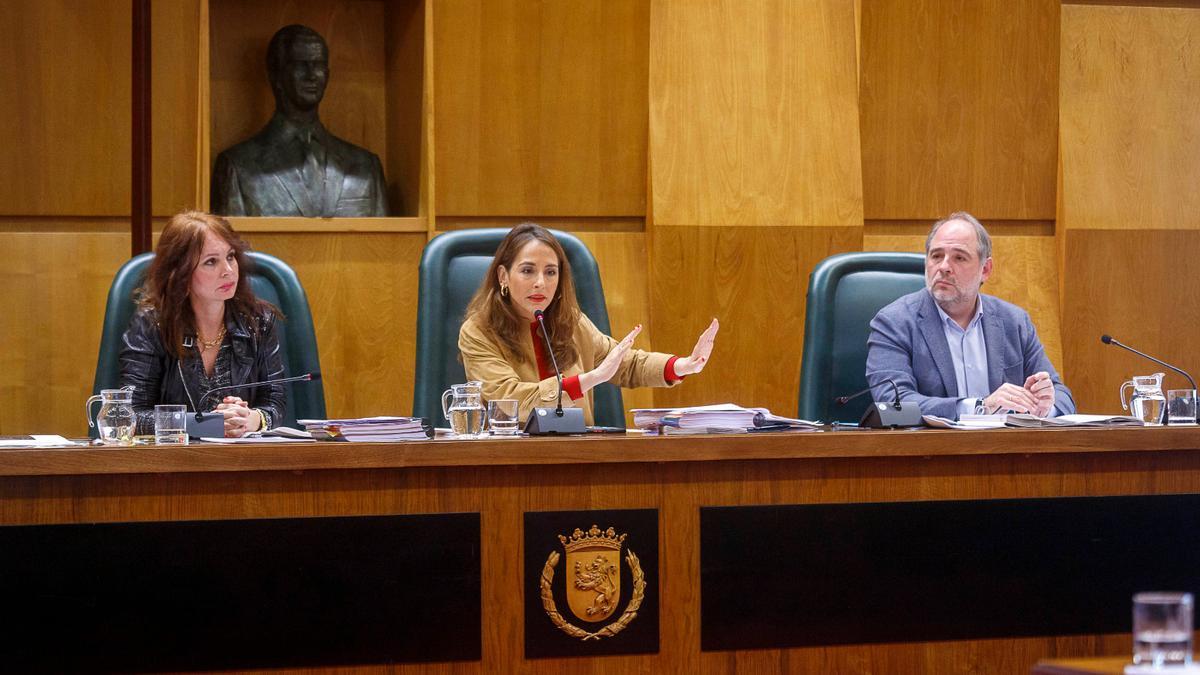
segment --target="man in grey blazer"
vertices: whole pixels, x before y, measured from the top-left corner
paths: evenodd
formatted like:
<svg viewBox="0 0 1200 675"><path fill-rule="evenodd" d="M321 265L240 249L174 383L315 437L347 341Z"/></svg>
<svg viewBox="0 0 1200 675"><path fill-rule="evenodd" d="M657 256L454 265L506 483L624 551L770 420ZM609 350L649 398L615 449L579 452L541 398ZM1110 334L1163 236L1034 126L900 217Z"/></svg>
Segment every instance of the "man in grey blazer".
<svg viewBox="0 0 1200 675"><path fill-rule="evenodd" d="M386 185L378 156L332 135L321 123L317 112L329 78L328 49L324 39L311 28L292 24L277 31L268 47L268 75L276 101L276 112L266 127L253 137L222 152L217 159L212 177L212 210L220 215L247 216L376 217L387 216Z"/></svg>
<svg viewBox="0 0 1200 675"><path fill-rule="evenodd" d="M904 296L880 310L871 323L866 375L876 401L893 399L892 380L902 400L916 402L923 413L954 419L960 414L1012 411L1046 417L1074 413L1075 407L1071 392L1062 382L1046 354L1027 312L1016 306L978 291L992 273L991 240L985 228L970 214L959 211L934 224L926 240L925 289Z"/></svg>

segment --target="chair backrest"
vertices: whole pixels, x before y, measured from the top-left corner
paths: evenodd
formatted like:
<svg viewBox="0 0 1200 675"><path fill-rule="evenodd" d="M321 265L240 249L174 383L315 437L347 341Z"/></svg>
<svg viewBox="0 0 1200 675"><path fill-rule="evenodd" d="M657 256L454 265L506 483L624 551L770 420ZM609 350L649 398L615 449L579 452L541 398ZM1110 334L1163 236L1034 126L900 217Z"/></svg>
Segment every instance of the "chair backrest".
<svg viewBox="0 0 1200 675"><path fill-rule="evenodd" d="M506 227L446 232L432 239L425 247L420 265L415 381L413 415L428 418L435 426L448 427L441 408L441 395L451 384L464 382L466 378L457 347L459 333L467 305L480 284L500 243L509 231ZM601 332L609 335L610 327L598 267L592 254L578 238L562 231L552 231L565 251L571 270L580 307ZM624 428L624 410L619 387L605 383L593 389L594 416L597 424Z"/></svg>
<svg viewBox="0 0 1200 675"><path fill-rule="evenodd" d="M916 253L882 252L858 252L831 256L817 265L810 276L806 305L806 318L799 395L799 417L811 420L857 422L872 400L869 393L843 406L836 405L832 399L838 396L851 394L867 388L865 369L870 321L881 308L904 295L924 287L924 256Z"/></svg>
<svg viewBox="0 0 1200 675"><path fill-rule="evenodd" d="M305 291L295 273L286 263L272 256L256 252L248 252L254 268L250 277L252 288L258 297L273 304L283 312L285 319L280 325L279 336L284 358L285 372L288 376L320 371L319 357L312 319ZM94 393L118 386L120 369L119 358L123 335L135 310L133 293L142 283L155 254L146 252L126 262L116 273L108 296L93 389ZM299 418L326 418L323 383L319 381L283 385L287 388L287 412L280 424L295 427Z"/></svg>

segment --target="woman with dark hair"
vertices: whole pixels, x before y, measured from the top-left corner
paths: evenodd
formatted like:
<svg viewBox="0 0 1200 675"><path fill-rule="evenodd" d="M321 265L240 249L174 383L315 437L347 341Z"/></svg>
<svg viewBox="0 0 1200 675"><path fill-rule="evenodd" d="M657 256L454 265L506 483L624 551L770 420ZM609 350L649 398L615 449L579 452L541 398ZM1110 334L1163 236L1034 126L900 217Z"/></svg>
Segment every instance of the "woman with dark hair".
<svg viewBox="0 0 1200 675"><path fill-rule="evenodd" d="M137 292L138 308L122 340L120 385L133 387L133 404L137 417L136 434L153 433L153 407L157 404L185 404L193 411L217 411L224 416L225 436L234 437L276 426L285 414L286 396L283 384L230 390L207 395L210 390L225 386L283 378L284 370L276 326L280 313L270 304L255 297L250 286L246 246L224 218L190 210L173 216L162 232L144 284Z"/></svg>
<svg viewBox="0 0 1200 675"><path fill-rule="evenodd" d="M500 245L478 291L469 304L459 338L459 347L468 380L481 380L485 400L518 399L522 419L536 406L555 406L559 387L534 312L541 309L555 359L564 373L562 405L583 407L586 424L594 424L590 390L600 383L612 381L622 387L673 386L687 375L700 372L707 363L719 325L715 318L701 335L690 355L682 357L633 349L632 344L641 329L640 325L619 341L601 333L581 311L577 302L570 267L561 245L547 229L532 223L524 223L512 229Z"/></svg>

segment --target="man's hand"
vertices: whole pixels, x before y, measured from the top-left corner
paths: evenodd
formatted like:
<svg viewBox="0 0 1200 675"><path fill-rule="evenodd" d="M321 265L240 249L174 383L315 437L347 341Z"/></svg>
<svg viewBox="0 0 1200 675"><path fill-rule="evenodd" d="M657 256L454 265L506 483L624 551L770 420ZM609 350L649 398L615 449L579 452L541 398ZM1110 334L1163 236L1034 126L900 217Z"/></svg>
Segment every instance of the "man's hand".
<svg viewBox="0 0 1200 675"><path fill-rule="evenodd" d="M1022 387L1032 395L1036 403L1033 413L1039 417L1047 417L1054 408L1055 396L1055 388L1048 372L1042 371L1029 376Z"/></svg>
<svg viewBox="0 0 1200 675"><path fill-rule="evenodd" d="M1011 411L1019 413L1035 413L1039 404L1034 395L1028 389L1009 383L1005 383L982 401L984 408L989 415L1003 411Z"/></svg>

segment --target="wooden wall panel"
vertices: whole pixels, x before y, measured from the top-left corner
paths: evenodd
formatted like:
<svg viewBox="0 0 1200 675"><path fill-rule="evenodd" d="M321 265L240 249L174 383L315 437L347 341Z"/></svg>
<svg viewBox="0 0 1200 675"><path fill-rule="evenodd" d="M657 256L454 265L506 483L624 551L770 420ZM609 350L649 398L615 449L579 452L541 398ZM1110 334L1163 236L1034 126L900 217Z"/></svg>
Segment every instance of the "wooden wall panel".
<svg viewBox="0 0 1200 675"><path fill-rule="evenodd" d="M1063 334L1065 344L1070 346L1065 358L1079 402L1089 411L1120 413L1118 387L1131 376L1166 371L1161 366L1099 341L1101 334L1109 334L1125 343L1200 376L1200 357L1196 349L1196 327L1200 325L1200 301L1196 293L1196 280L1200 274L1200 231L1164 230L1070 230L1066 234L1065 283ZM1185 379L1168 371L1164 388L1189 388Z"/></svg>
<svg viewBox="0 0 1200 675"><path fill-rule="evenodd" d="M1163 368L1098 342L1104 332L1190 371L1199 370L1192 333L1200 321L1200 302L1195 289L1200 253L1200 221L1195 186L1200 177L1199 140L1200 85L1193 74L1200 65L1200 9L1064 5L1062 52L1062 211L1059 219L1062 254L1063 341L1069 348L1066 357L1081 405L1092 411L1119 412L1117 387L1131 375L1155 373ZM1169 376L1166 387L1187 387L1181 377Z"/></svg>
<svg viewBox="0 0 1200 675"><path fill-rule="evenodd" d="M107 293L115 270L129 257L130 233L111 230L111 223L88 221L77 223L79 231L57 232L0 232L0 245L9 261L0 270L0 285L7 289L0 309L0 401L0 434L55 433L78 437L88 434L82 405L92 390Z"/></svg>
<svg viewBox="0 0 1200 675"><path fill-rule="evenodd" d="M1064 5L1063 14L1062 75L1063 225L1068 228L1111 229L1200 229L1200 192L1196 188L1200 170L1200 85L1200 9Z"/></svg>
<svg viewBox="0 0 1200 675"><path fill-rule="evenodd" d="M648 4L643 0L583 0L572 2L513 0L441 0L433 4L434 146L437 215L630 216L645 215Z"/></svg>
<svg viewBox="0 0 1200 675"><path fill-rule="evenodd" d="M653 222L658 225L845 226L862 225L862 201L857 109L854 5L835 1L731 0L703 4L662 0L651 2L650 153Z"/></svg>
<svg viewBox="0 0 1200 675"><path fill-rule="evenodd" d="M860 86L864 212L868 219L936 218L957 210L968 210L981 219L1054 219L1055 204L1059 15L1059 0L955 0L939 2L914 2L910 0L879 0L863 3Z"/></svg>
<svg viewBox="0 0 1200 675"><path fill-rule="evenodd" d="M803 345L805 296L809 274L817 262L834 253L862 250L862 228L763 227L729 228L655 226L651 250L652 306L655 350L687 355L712 317L717 317L722 323L709 366L673 389L655 389L655 406L697 405L724 402L767 407L779 414L794 415L797 409L800 367Z"/></svg>
<svg viewBox="0 0 1200 675"><path fill-rule="evenodd" d="M308 295L318 340L328 414L332 416L411 415L414 374L418 265L426 239L425 234L298 234L253 233L245 236L255 249L281 258L295 269Z"/></svg>
<svg viewBox="0 0 1200 675"><path fill-rule="evenodd" d="M210 0L211 50L211 157L214 162L219 152L252 136L270 120L275 107L266 72L266 51L271 36L286 24L299 23L312 27L324 37L330 49L330 78L321 107L321 121L334 135L368 149L384 158L387 152L386 93L385 1L379 0L333 0L317 3L298 3L279 0ZM389 185L396 179L387 175Z"/></svg>
<svg viewBox="0 0 1200 675"><path fill-rule="evenodd" d="M131 3L127 0L18 0L0 3L0 26L4 26L4 58L0 59L0 82L6 83L0 101L0 189L0 215L75 215L98 216L127 215L129 210L131 148L130 141Z"/></svg>
<svg viewBox="0 0 1200 675"><path fill-rule="evenodd" d="M981 291L1018 305L1028 311L1051 361L1070 388L1074 383L1064 368L1062 332L1058 298L1059 278L1054 237L1049 236L996 234L993 230L993 275ZM864 234L863 251L905 251L924 253L925 234L869 234Z"/></svg>
<svg viewBox="0 0 1200 675"><path fill-rule="evenodd" d="M156 0L151 4L152 33L151 79L152 112L151 116L152 154L151 163L153 212L154 216L168 216L185 209L200 207L208 198L200 192L200 65L201 0Z"/></svg>

